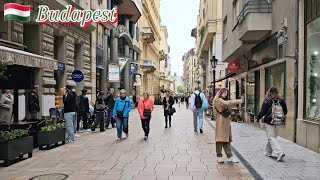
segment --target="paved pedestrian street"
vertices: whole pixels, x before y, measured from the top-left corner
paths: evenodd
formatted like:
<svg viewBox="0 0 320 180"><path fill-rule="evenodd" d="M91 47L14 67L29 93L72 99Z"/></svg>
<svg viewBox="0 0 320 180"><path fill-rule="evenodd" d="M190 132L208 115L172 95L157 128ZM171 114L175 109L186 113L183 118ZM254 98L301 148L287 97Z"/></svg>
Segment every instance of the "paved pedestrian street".
<svg viewBox="0 0 320 180"><path fill-rule="evenodd" d="M242 163L236 164L226 163L218 165L216 161L214 141L214 131L207 121L204 122L204 134L196 133L193 130L193 121L191 111L181 106L181 108L177 107L177 113L174 115L171 128L165 129L165 127L162 107L157 106L151 122L151 131L149 141L143 141L143 131L141 127L141 123L136 109L133 110L130 117L129 138L121 141L116 141L116 129L109 129L105 132L101 133L98 131L94 133L88 132L80 133L81 137L73 143L58 147L48 151L46 150L42 151L34 150L34 157L22 161L5 168L0 167L0 180L26 180L38 175L54 173L60 173L69 175L68 180L115 180L119 179L128 180L211 180L240 180L246 180L253 179L251 175Z"/></svg>

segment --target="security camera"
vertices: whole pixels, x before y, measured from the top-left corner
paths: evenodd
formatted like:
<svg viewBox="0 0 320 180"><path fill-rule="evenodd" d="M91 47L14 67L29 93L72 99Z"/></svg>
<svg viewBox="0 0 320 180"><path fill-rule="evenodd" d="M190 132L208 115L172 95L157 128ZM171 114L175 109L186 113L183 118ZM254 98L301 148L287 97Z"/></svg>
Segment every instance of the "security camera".
<svg viewBox="0 0 320 180"><path fill-rule="evenodd" d="M284 30L281 29L280 32L279 30L276 36L277 38L281 38L279 37L283 36Z"/></svg>

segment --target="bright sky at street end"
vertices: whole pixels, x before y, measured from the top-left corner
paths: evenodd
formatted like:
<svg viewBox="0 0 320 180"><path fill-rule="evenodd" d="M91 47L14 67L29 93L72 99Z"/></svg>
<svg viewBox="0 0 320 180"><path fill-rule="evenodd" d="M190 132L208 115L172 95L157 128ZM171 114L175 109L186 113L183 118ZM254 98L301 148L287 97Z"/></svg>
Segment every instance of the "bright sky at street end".
<svg viewBox="0 0 320 180"><path fill-rule="evenodd" d="M199 0L160 0L160 4L161 24L167 27L169 37L168 42L170 46L171 67L171 71L172 75L176 72L178 76L183 76L183 65L182 58L183 54L195 46L195 38L191 37L191 30L196 27L197 23L198 10L199 6Z"/></svg>

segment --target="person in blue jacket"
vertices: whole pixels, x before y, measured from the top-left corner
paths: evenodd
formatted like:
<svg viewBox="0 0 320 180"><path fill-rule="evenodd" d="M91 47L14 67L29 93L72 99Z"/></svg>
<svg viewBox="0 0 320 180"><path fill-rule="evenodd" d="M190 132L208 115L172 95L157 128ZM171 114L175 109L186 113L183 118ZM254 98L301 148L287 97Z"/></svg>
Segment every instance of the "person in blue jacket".
<svg viewBox="0 0 320 180"><path fill-rule="evenodd" d="M129 134L128 133L128 124L129 112L131 111L132 107L130 98L127 96L126 91L127 90L122 89L120 92L120 96L116 99L113 111L113 116L116 120L117 130L118 141L122 139L122 131L125 133L127 138L128 138Z"/></svg>

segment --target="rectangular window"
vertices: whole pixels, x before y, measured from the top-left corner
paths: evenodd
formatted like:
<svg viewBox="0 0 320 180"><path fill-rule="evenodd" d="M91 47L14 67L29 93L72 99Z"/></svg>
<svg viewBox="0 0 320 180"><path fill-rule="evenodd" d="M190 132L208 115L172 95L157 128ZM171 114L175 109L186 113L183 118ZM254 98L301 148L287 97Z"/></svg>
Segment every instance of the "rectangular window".
<svg viewBox="0 0 320 180"><path fill-rule="evenodd" d="M306 22L309 22L315 19L320 16L320 0L306 0L305 7L305 14Z"/></svg>
<svg viewBox="0 0 320 180"><path fill-rule="evenodd" d="M320 120L320 53L320 35L319 37L320 31L320 17L316 19L307 24L307 31L306 29L307 35L306 41L307 46L306 51L306 56L307 62L305 63L306 65L306 78L307 83L305 87L306 87L306 98L305 96L306 102L306 112L305 114L307 118L310 118Z"/></svg>
<svg viewBox="0 0 320 180"><path fill-rule="evenodd" d="M265 77L265 92L266 94L271 87L275 87L278 89L279 93L279 95L283 98L285 98L285 63L280 63L280 64L266 68Z"/></svg>
<svg viewBox="0 0 320 180"><path fill-rule="evenodd" d="M234 0L233 5L233 19L234 27L237 23L237 19L240 12L240 7L239 0Z"/></svg>
<svg viewBox="0 0 320 180"><path fill-rule="evenodd" d="M254 116L257 116L259 111L260 106L259 108L260 89L260 71L258 71L248 74L247 83L247 98L246 100L247 104L248 114L251 118L249 118L253 121L254 120Z"/></svg>
<svg viewBox="0 0 320 180"><path fill-rule="evenodd" d="M228 34L227 27L227 16L226 16L223 22L223 36L222 34L223 38L223 41L226 41L227 39L227 32Z"/></svg>

